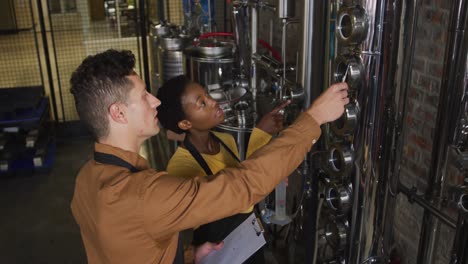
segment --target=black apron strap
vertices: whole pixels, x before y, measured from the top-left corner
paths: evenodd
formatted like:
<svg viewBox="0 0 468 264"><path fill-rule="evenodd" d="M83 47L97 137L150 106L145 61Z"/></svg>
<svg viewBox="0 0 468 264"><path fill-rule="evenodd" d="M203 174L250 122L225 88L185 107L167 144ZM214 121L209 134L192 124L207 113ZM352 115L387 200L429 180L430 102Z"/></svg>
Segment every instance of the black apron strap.
<svg viewBox="0 0 468 264"><path fill-rule="evenodd" d="M94 160L101 163L106 164L123 167L128 169L132 172L138 172L139 170L132 165L126 161L114 155L109 154L100 152L94 152Z"/></svg>
<svg viewBox="0 0 468 264"><path fill-rule="evenodd" d="M187 149L197 162L203 169L205 171L206 175L214 175L208 165L199 152L193 145L188 138L188 136L186 136L184 140L184 144ZM222 147L225 148L228 153L236 160L240 163L241 162L239 159L227 145L220 139L212 133L210 131L210 135L218 142L219 142Z"/></svg>
<svg viewBox="0 0 468 264"><path fill-rule="evenodd" d="M132 172L135 173L141 171L126 161L114 155L109 154L100 152L94 152L94 160L101 163L111 165L123 167L128 169ZM178 237L178 244L175 258L173 263L176 264L184 264L184 252L183 245L181 237L179 232Z"/></svg>
<svg viewBox="0 0 468 264"><path fill-rule="evenodd" d="M213 133L210 132L210 133L213 137L216 140L221 144L232 157L240 163L241 161L239 159L227 145Z"/></svg>
<svg viewBox="0 0 468 264"><path fill-rule="evenodd" d="M179 232L178 237L178 244L175 258L173 264L183 264L185 263L184 256L184 249L182 240L181 235Z"/></svg>
<svg viewBox="0 0 468 264"><path fill-rule="evenodd" d="M184 144L187 149L197 162L203 169L205 171L206 175L214 175L208 165L199 152L190 141L188 138L188 135L187 135L184 140Z"/></svg>

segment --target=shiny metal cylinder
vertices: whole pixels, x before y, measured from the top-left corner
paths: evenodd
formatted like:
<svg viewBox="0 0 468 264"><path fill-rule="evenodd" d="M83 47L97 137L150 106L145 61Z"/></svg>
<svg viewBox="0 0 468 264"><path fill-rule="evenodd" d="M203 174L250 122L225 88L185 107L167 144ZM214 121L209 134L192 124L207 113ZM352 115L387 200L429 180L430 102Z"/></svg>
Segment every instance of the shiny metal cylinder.
<svg viewBox="0 0 468 264"><path fill-rule="evenodd" d="M291 82L286 81L283 86L283 90L282 99L283 101L287 100L291 100L292 103L297 104L301 104L304 102L305 96L304 89L296 84Z"/></svg>
<svg viewBox="0 0 468 264"><path fill-rule="evenodd" d="M163 83L174 77L185 74L186 71L185 66L186 65L184 52L180 50L165 50L159 47L158 52L158 59L160 74L161 83Z"/></svg>
<svg viewBox="0 0 468 264"><path fill-rule="evenodd" d="M337 144L334 146L330 147L325 157L327 166L326 167L331 179L339 182L347 179L348 175L350 171L353 166L353 151L349 146L342 144Z"/></svg>
<svg viewBox="0 0 468 264"><path fill-rule="evenodd" d="M235 78L234 73L234 58L208 58L191 56L189 58L190 62L189 71L189 75L192 80L197 82L208 89L208 91L219 89L228 89L233 87Z"/></svg>
<svg viewBox="0 0 468 264"><path fill-rule="evenodd" d="M352 186L334 185L332 184L326 188L325 199L329 208L336 211L340 214L345 214L351 209L352 205Z"/></svg>
<svg viewBox="0 0 468 264"><path fill-rule="evenodd" d="M240 3L234 3L232 9L233 7L233 19L235 38L237 49L238 67L240 79L246 80L250 80L251 48L249 21L248 6L244 5Z"/></svg>
<svg viewBox="0 0 468 264"><path fill-rule="evenodd" d="M349 45L358 44L362 42L366 39L368 32L369 25L369 21L365 9L359 6L355 6L351 7L343 8L338 13L337 21L336 34L338 40L344 44Z"/></svg>
<svg viewBox="0 0 468 264"><path fill-rule="evenodd" d="M455 232L455 237L452 249L452 253L451 257L450 264L468 264L468 249L467 251L468 245L468 214L464 213L459 213L457 224L457 228Z"/></svg>
<svg viewBox="0 0 468 264"><path fill-rule="evenodd" d="M334 76L335 82L345 81L349 86L352 97L356 93L359 88L363 85L365 76L364 67L360 58L360 57L353 55L340 55L335 59L334 72Z"/></svg>
<svg viewBox="0 0 468 264"><path fill-rule="evenodd" d="M295 16L295 0L279 0L278 3L278 9L277 7L278 13L278 18L283 19L287 18L291 18Z"/></svg>
<svg viewBox="0 0 468 264"><path fill-rule="evenodd" d="M345 248L346 245L347 247L348 241L348 235L347 231L348 227L348 223L339 220L335 220L326 224L325 229L325 237L328 245L334 249L335 250L339 250Z"/></svg>
<svg viewBox="0 0 468 264"><path fill-rule="evenodd" d="M304 108L308 108L313 100L319 96L325 87L325 78L323 70L323 63L326 59L325 53L323 51L325 50L327 21L326 16L327 5L326 1L304 1L304 8L302 26L302 39L301 48L299 56L299 84L303 87L305 95Z"/></svg>
<svg viewBox="0 0 468 264"><path fill-rule="evenodd" d="M359 106L357 102L358 101L352 101L347 105L345 106L345 110L343 115L337 120L332 123L331 124L331 128L334 133L339 136L346 136L352 134L355 130L356 126L358 125L359 115Z"/></svg>

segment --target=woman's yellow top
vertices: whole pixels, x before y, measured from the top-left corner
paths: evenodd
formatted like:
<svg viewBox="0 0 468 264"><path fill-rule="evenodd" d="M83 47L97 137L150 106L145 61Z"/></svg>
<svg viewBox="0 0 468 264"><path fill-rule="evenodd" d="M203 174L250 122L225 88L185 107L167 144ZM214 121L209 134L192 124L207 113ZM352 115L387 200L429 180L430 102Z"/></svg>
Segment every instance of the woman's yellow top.
<svg viewBox="0 0 468 264"><path fill-rule="evenodd" d="M185 177L189 178L201 176L207 176L203 169L193 157L187 149L180 147L178 147L168 164L167 170L170 175ZM238 162L221 144L219 153L212 155L200 153L201 155L206 162L208 166L214 174L227 167L235 167L240 166ZM246 156L247 158L258 149L267 144L270 140L272 136L260 129L254 128L251 134L248 145ZM212 131L216 136L225 143L226 146L238 157L239 157L238 149L235 140L231 134ZM241 213L250 213L253 209L253 204L249 209Z"/></svg>

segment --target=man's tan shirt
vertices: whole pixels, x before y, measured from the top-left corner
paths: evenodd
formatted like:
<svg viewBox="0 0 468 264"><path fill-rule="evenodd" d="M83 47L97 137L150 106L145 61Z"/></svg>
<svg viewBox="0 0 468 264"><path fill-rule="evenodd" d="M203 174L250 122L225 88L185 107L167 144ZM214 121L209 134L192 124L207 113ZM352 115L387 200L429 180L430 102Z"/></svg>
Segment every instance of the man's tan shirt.
<svg viewBox="0 0 468 264"><path fill-rule="evenodd" d="M260 200L270 192L277 184L297 167L320 135L320 128L314 119L308 114L302 114L295 123L285 130L272 142L257 151L241 164L241 168L228 168L220 171L214 179L208 181L204 178L187 179L170 176L165 172L158 172L150 168L146 160L137 154L107 145L95 143L95 151L114 155L128 162L141 171L134 173L125 168L101 163L91 160L84 165L77 176L74 196L71 204L72 212L80 228L89 263L132 263L173 263L177 247L179 231L214 221L237 213Z"/></svg>

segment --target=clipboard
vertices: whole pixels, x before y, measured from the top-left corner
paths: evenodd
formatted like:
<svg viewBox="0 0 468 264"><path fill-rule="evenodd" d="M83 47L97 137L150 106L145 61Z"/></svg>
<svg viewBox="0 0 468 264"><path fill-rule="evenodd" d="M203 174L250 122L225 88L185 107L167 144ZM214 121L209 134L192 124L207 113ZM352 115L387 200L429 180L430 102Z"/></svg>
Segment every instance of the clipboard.
<svg viewBox="0 0 468 264"><path fill-rule="evenodd" d="M251 256L264 245L267 244L263 234L263 228L260 221L256 217L253 212L248 218L228 235L224 240L224 247L220 250L213 252L201 260L200 264L241 264Z"/></svg>

